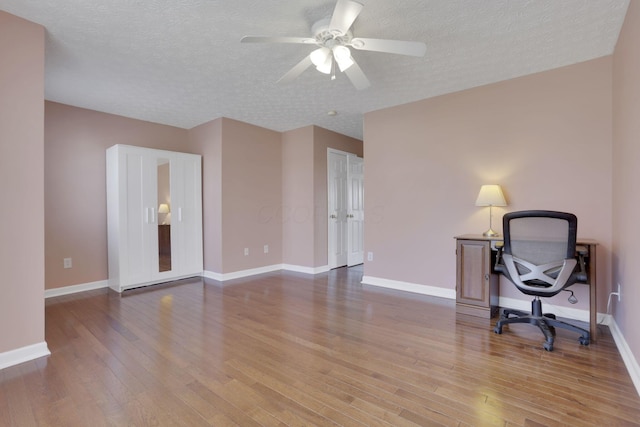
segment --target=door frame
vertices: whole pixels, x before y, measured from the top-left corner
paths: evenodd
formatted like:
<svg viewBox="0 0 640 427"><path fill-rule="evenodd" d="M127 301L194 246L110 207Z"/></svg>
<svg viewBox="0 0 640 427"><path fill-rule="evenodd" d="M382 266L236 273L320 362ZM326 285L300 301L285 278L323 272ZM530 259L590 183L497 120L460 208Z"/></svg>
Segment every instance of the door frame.
<svg viewBox="0 0 640 427"><path fill-rule="evenodd" d="M331 232L332 228L332 221L330 208L331 192L331 178L330 169L331 165L330 158L332 153L346 156L347 160L347 165L350 158L359 158L363 159L363 157L358 157L356 154L332 148L327 148L327 208L326 212L327 228L327 261L329 269L331 269L344 266L332 265L331 261L332 257L331 249L335 250L335 240L337 236ZM347 218L347 231L344 237L347 242L347 254L350 250L349 243L349 222ZM349 168L347 166L347 187L348 183ZM349 201L347 200L346 210L349 211ZM347 194L347 189L345 186L344 190ZM345 265L348 265L348 257L347 262Z"/></svg>

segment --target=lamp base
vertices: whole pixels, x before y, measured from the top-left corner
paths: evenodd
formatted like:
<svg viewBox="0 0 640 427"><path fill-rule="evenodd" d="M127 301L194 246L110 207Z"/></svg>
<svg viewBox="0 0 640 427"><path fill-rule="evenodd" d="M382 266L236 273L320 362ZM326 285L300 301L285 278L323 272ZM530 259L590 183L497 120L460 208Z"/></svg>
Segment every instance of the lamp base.
<svg viewBox="0 0 640 427"><path fill-rule="evenodd" d="M490 229L484 232L483 235L483 236L488 237L498 237L499 235L499 233L495 231L490 228Z"/></svg>

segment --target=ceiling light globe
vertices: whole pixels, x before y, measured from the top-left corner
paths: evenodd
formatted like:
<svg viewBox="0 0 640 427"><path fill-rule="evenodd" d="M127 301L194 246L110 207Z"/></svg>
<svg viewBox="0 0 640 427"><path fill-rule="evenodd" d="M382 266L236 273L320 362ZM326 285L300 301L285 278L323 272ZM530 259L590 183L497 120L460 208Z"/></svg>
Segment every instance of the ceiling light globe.
<svg viewBox="0 0 640 427"><path fill-rule="evenodd" d="M330 50L324 47L319 48L310 53L310 58L312 62L316 67L320 67L326 62L328 57L330 53Z"/></svg>
<svg viewBox="0 0 640 427"><path fill-rule="evenodd" d="M317 66L316 65L316 69L322 73L326 74L330 74L332 70L332 57L329 55L323 63Z"/></svg>
<svg viewBox="0 0 640 427"><path fill-rule="evenodd" d="M343 72L354 64L354 61L351 56L349 48L345 46L338 46L333 49L333 55L336 61L341 72Z"/></svg>
<svg viewBox="0 0 640 427"><path fill-rule="evenodd" d="M333 53L337 61L345 60L350 58L351 56L349 48L345 46L337 46L333 48Z"/></svg>

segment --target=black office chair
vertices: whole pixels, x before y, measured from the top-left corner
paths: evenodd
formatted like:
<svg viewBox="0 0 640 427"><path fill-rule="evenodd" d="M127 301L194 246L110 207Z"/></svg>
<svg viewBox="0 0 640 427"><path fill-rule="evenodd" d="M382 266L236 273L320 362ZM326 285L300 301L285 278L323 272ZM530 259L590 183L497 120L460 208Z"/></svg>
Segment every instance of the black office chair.
<svg viewBox="0 0 640 427"><path fill-rule="evenodd" d="M589 331L556 319L555 314L543 314L540 297L551 297L577 282L586 283L587 277L583 252L576 252L577 219L575 215L561 212L538 210L507 213L503 218L504 243L497 260L495 270L507 277L522 293L534 296L531 314L517 310L505 309L494 329L494 333L501 334L504 325L515 323L529 323L539 326L545 337L544 349L552 352L556 327L572 330L580 334L579 343L587 346L591 340ZM578 302L571 291L570 302Z"/></svg>

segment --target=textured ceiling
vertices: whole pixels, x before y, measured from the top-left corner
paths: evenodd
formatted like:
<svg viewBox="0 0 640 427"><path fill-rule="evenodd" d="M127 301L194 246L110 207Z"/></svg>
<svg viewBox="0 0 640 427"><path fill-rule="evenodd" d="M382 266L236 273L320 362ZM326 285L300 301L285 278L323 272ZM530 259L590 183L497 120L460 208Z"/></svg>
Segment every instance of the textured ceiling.
<svg viewBox="0 0 640 427"><path fill-rule="evenodd" d="M373 84L367 89L357 92L342 73L333 81L311 67L291 84L275 84L278 79L312 50L313 46L286 44L239 44L243 35L311 36L311 24L332 14L335 0L0 0L0 9L42 25L47 29L45 99L57 102L188 129L216 118L228 117L282 132L312 124L361 139L363 113L612 54L630 0L393 0L361 0L365 7L353 26L354 36L426 42L427 54L420 58L354 50L353 56ZM338 112L335 116L326 115L330 109Z"/></svg>

